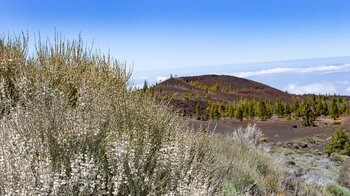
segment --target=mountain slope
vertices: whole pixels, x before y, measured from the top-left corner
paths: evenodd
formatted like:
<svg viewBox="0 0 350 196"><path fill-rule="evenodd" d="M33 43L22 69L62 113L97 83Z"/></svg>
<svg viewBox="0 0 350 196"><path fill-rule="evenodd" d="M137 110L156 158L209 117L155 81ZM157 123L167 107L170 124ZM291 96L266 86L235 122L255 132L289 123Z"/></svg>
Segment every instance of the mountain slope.
<svg viewBox="0 0 350 196"><path fill-rule="evenodd" d="M195 113L197 104L200 110L205 110L209 103L231 103L240 99L257 100L262 99L273 103L277 100L280 100L284 102L288 102L292 101L292 95L267 85L250 80L226 75L204 75L200 76L195 76L185 77L171 78L155 86L155 90L161 98L170 99L170 103L183 114L191 116Z"/></svg>

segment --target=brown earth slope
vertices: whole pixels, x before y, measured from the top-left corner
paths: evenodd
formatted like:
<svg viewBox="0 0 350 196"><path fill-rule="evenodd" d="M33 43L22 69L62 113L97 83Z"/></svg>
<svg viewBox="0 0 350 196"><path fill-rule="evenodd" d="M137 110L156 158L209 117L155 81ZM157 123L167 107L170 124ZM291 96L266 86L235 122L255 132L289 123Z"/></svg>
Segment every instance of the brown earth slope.
<svg viewBox="0 0 350 196"><path fill-rule="evenodd" d="M274 102L278 99L282 101L292 101L292 95L267 85L250 80L226 75L203 75L201 76L181 77L175 78L171 78L157 85L155 88L158 94L162 98L167 98L171 100L170 103L173 106L183 114L187 116L192 116L195 112L197 103L199 102L199 109L204 111L210 101L212 103L218 102L231 103L235 100L247 98L249 100L255 99L257 100L261 99Z"/></svg>
<svg viewBox="0 0 350 196"><path fill-rule="evenodd" d="M218 85L219 90L213 91L213 90L209 92L209 98L216 101L230 102L241 97L249 99L265 99L270 101L274 101L277 99L287 101L291 100L290 94L264 84L256 82L251 80L225 75L204 75L200 76L183 77L175 78L171 78L161 83L162 89L162 94L169 92L174 92L183 93L181 92L204 93L204 86L209 88ZM196 83L196 82L203 85L203 88L196 86L190 84L192 83Z"/></svg>

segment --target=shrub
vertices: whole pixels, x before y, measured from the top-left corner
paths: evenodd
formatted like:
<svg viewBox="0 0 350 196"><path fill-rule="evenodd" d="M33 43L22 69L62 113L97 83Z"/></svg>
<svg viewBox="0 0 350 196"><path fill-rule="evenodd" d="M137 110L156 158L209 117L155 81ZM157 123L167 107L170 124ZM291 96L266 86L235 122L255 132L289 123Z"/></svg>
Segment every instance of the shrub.
<svg viewBox="0 0 350 196"><path fill-rule="evenodd" d="M26 39L0 40L0 105L1 109L0 130L0 195L165 195L189 195L198 194L212 195L218 192L221 186L221 178L218 168L218 160L214 157L208 144L210 136L203 132L193 132L189 130L185 121L169 110L165 103L158 103L156 99L143 92L133 90L128 85L129 74L114 60L98 53L94 54L88 49L83 49L82 41L64 42L59 41L52 45L39 43L36 55L30 58L26 54Z"/></svg>
<svg viewBox="0 0 350 196"><path fill-rule="evenodd" d="M329 155L327 156L329 156L334 152L345 155L350 155L350 144L349 135L346 133L344 128L342 127L338 127L336 131L328 142L326 146L325 152Z"/></svg>
<svg viewBox="0 0 350 196"><path fill-rule="evenodd" d="M266 137L262 137L258 139L260 140L258 141L263 142L268 142L268 138Z"/></svg>
<svg viewBox="0 0 350 196"><path fill-rule="evenodd" d="M220 112L221 105L218 103L214 103L210 105L207 110L208 110L208 111L210 118L216 120L214 119L219 119L221 116L221 110Z"/></svg>
<svg viewBox="0 0 350 196"><path fill-rule="evenodd" d="M279 191L284 190L282 183L283 179L283 170L277 165L280 165L279 161L269 155L264 149L264 147L259 140L262 135L261 131L254 125L248 125L247 127L234 130L232 136L218 137L216 138L211 145L213 145L218 158L222 161L222 165L227 169L227 173L224 177L224 180L227 194L231 193L235 195L244 194L250 187L257 186L254 195L261 195L267 190L276 193Z"/></svg>
<svg viewBox="0 0 350 196"><path fill-rule="evenodd" d="M220 87L219 88L219 84L215 84L215 85L209 87L208 90L211 91L216 92L214 91L219 91Z"/></svg>
<svg viewBox="0 0 350 196"><path fill-rule="evenodd" d="M332 124L335 125L341 125L342 123L342 121L340 120L333 120Z"/></svg>
<svg viewBox="0 0 350 196"><path fill-rule="evenodd" d="M190 94L192 93L185 93L184 96L184 100L188 100L186 101L190 100L192 95Z"/></svg>

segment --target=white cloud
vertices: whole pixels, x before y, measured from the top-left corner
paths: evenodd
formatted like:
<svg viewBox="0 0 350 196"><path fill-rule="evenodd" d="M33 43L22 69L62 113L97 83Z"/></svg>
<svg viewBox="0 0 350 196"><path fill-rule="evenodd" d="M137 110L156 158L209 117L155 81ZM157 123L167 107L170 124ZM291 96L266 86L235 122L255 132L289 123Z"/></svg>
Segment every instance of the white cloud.
<svg viewBox="0 0 350 196"><path fill-rule="evenodd" d="M156 81L159 82L161 82L167 79L168 79L168 77L162 76L158 76L157 78L156 76Z"/></svg>
<svg viewBox="0 0 350 196"><path fill-rule="evenodd" d="M256 71L246 72L242 72L234 73L235 76L244 78L252 76L266 75L282 73L285 73L293 71L293 68L271 68L273 69L268 69Z"/></svg>
<svg viewBox="0 0 350 196"><path fill-rule="evenodd" d="M350 88L349 86L346 90L346 92L350 93Z"/></svg>
<svg viewBox="0 0 350 196"><path fill-rule="evenodd" d="M350 81L344 80L342 81L338 81L335 83L342 85L346 85L350 84Z"/></svg>
<svg viewBox="0 0 350 196"><path fill-rule="evenodd" d="M344 64L342 65L325 65L312 67L308 67L288 68L283 68L279 67L275 68L261 70L255 71L245 72L241 72L233 73L232 75L239 77L247 78L248 77L255 76L270 75L274 74L293 73L306 73L304 74L313 73L333 73L350 71L350 64Z"/></svg>
<svg viewBox="0 0 350 196"><path fill-rule="evenodd" d="M288 91L289 93L298 94L336 94L338 93L336 87L337 86L332 83L311 83L313 84L299 85L293 84L289 84L284 90Z"/></svg>

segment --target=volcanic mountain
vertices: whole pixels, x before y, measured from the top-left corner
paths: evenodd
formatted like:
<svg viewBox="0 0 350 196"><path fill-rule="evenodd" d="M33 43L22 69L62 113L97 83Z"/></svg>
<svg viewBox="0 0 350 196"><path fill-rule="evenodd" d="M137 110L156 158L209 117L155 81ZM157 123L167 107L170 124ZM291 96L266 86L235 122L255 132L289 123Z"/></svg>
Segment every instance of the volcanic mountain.
<svg viewBox="0 0 350 196"><path fill-rule="evenodd" d="M292 95L267 85L243 78L225 75L204 75L200 76L180 77L173 77L155 86L155 90L160 97L164 99L169 99L171 104L182 113L187 116L192 116L195 112L197 104L200 110L205 110L209 103L232 103L241 99L256 100L262 99L273 103L277 100L284 102L288 102L292 101Z"/></svg>

